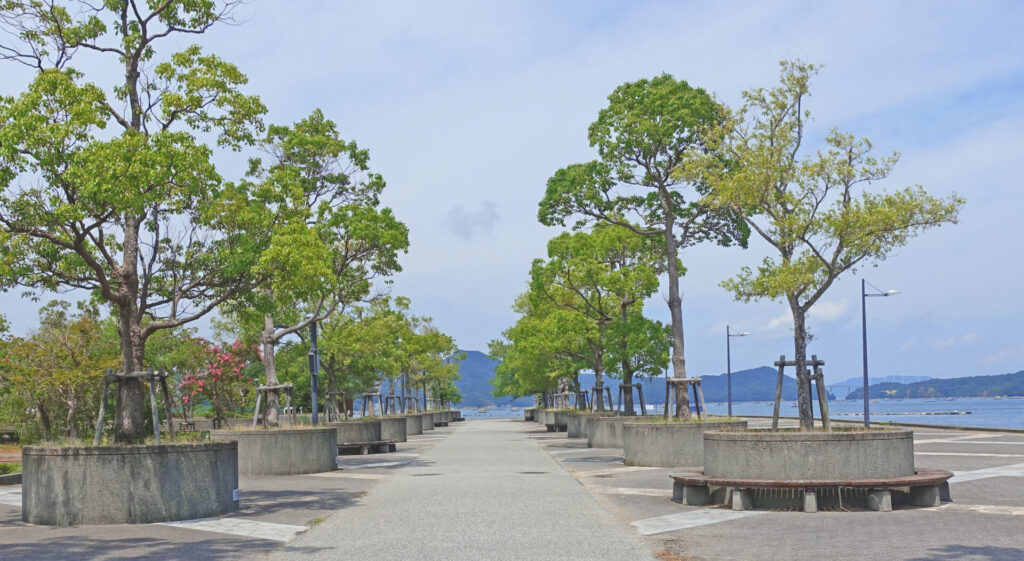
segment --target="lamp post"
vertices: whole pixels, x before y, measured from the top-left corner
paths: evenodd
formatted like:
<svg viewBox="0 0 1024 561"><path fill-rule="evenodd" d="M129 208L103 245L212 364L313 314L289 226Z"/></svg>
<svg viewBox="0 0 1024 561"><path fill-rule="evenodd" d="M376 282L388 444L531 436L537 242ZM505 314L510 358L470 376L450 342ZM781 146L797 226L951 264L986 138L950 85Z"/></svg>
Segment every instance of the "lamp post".
<svg viewBox="0 0 1024 561"><path fill-rule="evenodd" d="M868 390L869 386L868 361L866 319L866 297L887 297L892 295L899 294L899 290L891 290L883 291L872 285L862 278L862 338L863 360L863 392L864 424L865 428L870 428L870 411ZM866 290L869 285L876 292L868 293Z"/></svg>
<svg viewBox="0 0 1024 561"><path fill-rule="evenodd" d="M319 356L317 346L317 326L315 321L310 324L310 349L308 355L309 370L311 375L312 418L312 426L318 426L318 385L319 363ZM329 396L332 400L334 396Z"/></svg>
<svg viewBox="0 0 1024 561"><path fill-rule="evenodd" d="M727 388L728 410L728 416L732 417L732 404L731 381L731 350L730 343L732 337L742 337L751 334L747 332L733 333L730 326L727 325Z"/></svg>

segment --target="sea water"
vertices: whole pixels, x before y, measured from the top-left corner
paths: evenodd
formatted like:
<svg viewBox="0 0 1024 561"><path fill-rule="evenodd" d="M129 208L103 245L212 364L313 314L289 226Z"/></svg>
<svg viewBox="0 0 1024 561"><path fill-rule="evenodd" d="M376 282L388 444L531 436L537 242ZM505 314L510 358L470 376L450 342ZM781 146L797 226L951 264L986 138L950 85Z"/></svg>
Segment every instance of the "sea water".
<svg viewBox="0 0 1024 561"><path fill-rule="evenodd" d="M1024 397L1008 397L1004 398L989 398L885 399L873 400L869 405L870 419L875 422L885 422L1024 429ZM828 402L831 417L835 420L863 421L863 400L837 400ZM496 406L479 409L461 407L463 414L467 419L480 418L523 418L523 407ZM752 415L770 416L773 412L773 402L733 402L733 414L737 416ZM784 417L794 417L798 414L794 401L785 401L781 404L780 415ZM715 415L726 415L728 408L725 402L706 403L709 413ZM648 404L648 413L659 414L663 412L663 404ZM815 418L820 416L817 400L814 404Z"/></svg>

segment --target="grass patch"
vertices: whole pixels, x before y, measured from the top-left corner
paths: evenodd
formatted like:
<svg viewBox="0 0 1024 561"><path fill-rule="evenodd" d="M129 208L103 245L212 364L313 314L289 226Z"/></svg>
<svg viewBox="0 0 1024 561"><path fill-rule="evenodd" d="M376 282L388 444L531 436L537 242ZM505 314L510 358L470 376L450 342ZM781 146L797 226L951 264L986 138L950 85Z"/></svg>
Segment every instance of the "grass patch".
<svg viewBox="0 0 1024 561"><path fill-rule="evenodd" d="M20 473L22 470L21 463L15 462L8 462L6 463L0 463L0 475L4 475L16 473Z"/></svg>

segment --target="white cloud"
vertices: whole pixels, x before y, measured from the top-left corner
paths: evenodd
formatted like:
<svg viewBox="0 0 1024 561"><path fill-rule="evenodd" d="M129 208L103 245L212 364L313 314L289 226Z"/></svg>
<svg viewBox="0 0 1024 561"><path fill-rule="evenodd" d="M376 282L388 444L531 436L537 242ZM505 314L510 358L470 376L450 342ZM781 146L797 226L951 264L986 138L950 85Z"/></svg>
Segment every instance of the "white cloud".
<svg viewBox="0 0 1024 561"><path fill-rule="evenodd" d="M941 350L957 348L962 348L976 342L980 339L979 335L972 332L968 332L958 337L954 336L943 337L928 339L912 338L905 342L900 348L901 351L905 351L923 348L935 350Z"/></svg>
<svg viewBox="0 0 1024 561"><path fill-rule="evenodd" d="M497 203L485 200L480 202L476 209L470 209L461 204L454 205L447 213L445 223L447 230L451 233L465 240L472 240L482 234L488 235L492 234L494 225L500 218L497 209Z"/></svg>

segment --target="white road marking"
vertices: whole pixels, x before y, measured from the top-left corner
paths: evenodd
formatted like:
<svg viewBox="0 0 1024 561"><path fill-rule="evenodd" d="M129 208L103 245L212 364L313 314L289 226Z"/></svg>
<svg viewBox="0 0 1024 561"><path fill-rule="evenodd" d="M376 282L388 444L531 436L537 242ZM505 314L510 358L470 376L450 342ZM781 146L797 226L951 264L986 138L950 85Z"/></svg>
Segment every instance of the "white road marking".
<svg viewBox="0 0 1024 561"><path fill-rule="evenodd" d="M763 511L737 511L713 508L701 508L699 509L652 518L634 521L630 524L642 535L651 535L723 522L766 513Z"/></svg>
<svg viewBox="0 0 1024 561"><path fill-rule="evenodd" d="M238 518L207 518L194 520L158 523L160 525L203 531L236 535L281 542L287 542L294 538L297 534L306 531L309 527L258 521Z"/></svg>
<svg viewBox="0 0 1024 561"><path fill-rule="evenodd" d="M1009 445L1024 446L1024 441L956 441L940 439L938 440L918 441L914 444L929 443L951 443L960 444L983 445L987 445L991 444L996 445Z"/></svg>
<svg viewBox="0 0 1024 561"><path fill-rule="evenodd" d="M672 497L672 489L633 488L620 488L610 487L590 486L586 488L591 491L606 494L629 495L660 497Z"/></svg>
<svg viewBox="0 0 1024 561"><path fill-rule="evenodd" d="M951 503L935 508L937 510L956 512L975 512L985 514L1024 516L1024 507L1020 506L988 505L975 505Z"/></svg>
<svg viewBox="0 0 1024 561"><path fill-rule="evenodd" d="M987 434L976 434L954 437L947 437L932 439L915 440L914 444L939 443L946 443L970 440L996 437L997 436L1006 436L1005 434L993 433Z"/></svg>
<svg viewBox="0 0 1024 561"><path fill-rule="evenodd" d="M575 476L578 477L594 477L639 471L658 469L660 469L655 467L631 466L588 471L582 470L567 470Z"/></svg>
<svg viewBox="0 0 1024 561"><path fill-rule="evenodd" d="M1024 463L1001 466L970 471L954 472L954 476L950 480L951 483L961 483L981 479L995 477L1024 477Z"/></svg>
<svg viewBox="0 0 1024 561"><path fill-rule="evenodd" d="M0 491L0 504L19 507L22 507L22 492L20 487Z"/></svg>
<svg viewBox="0 0 1024 561"><path fill-rule="evenodd" d="M388 476L381 474L370 474L350 473L339 469L338 471L317 473L309 475L319 477L334 477L369 480L380 480L385 478Z"/></svg>
<svg viewBox="0 0 1024 561"><path fill-rule="evenodd" d="M1024 458L1024 454L1008 454L990 453L948 452L915 452L914 455L931 456L957 456L980 457L991 457L1014 458Z"/></svg>
<svg viewBox="0 0 1024 561"><path fill-rule="evenodd" d="M369 468L384 467L401 466L410 463L408 459L407 461L383 462L372 463L364 464L354 464L344 465L344 469L364 469Z"/></svg>

